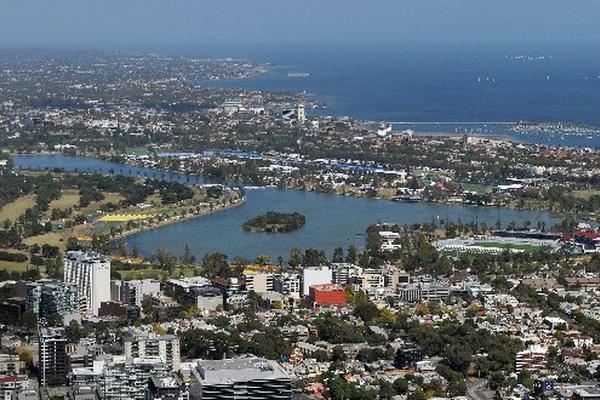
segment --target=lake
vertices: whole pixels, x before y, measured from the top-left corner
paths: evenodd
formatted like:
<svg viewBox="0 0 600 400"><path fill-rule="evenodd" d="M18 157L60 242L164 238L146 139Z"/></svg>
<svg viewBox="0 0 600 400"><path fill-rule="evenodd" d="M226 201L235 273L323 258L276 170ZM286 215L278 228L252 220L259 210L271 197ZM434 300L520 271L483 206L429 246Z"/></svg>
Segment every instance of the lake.
<svg viewBox="0 0 600 400"><path fill-rule="evenodd" d="M535 227L537 221L544 221L549 226L556 222L548 213L497 208L427 203L401 203L384 200L357 198L328 194L271 188L247 189L245 203L237 207L198 218L184 221L131 235L126 238L128 250L137 247L142 255L150 256L159 246L180 254L187 243L198 258L208 252L221 252L232 258L238 256L253 260L257 255L268 254L275 258L282 255L286 260L292 248L315 248L324 249L330 257L334 249L339 246L346 247L351 244L364 245L366 227L377 222L405 224L416 223L426 223L439 219L468 222L473 221L484 221L493 226L499 218L504 227L514 220L518 225L529 219ZM138 168L90 158L43 154L39 155L12 156L15 167L26 169L59 169L67 171L96 172L137 176L199 184L203 182L202 178L146 168ZM298 212L306 216L306 225L296 232L275 234L243 232L242 225L245 221L269 210L284 212Z"/></svg>

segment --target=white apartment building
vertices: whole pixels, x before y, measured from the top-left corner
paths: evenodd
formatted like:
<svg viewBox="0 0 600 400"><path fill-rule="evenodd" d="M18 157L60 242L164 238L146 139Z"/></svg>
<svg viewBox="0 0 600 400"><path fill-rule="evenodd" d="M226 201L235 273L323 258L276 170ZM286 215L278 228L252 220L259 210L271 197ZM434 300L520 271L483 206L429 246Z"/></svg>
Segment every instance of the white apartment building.
<svg viewBox="0 0 600 400"><path fill-rule="evenodd" d="M262 293L269 292L274 290L274 274L269 272L256 272L252 271L244 274L247 291L253 291L257 293Z"/></svg>
<svg viewBox="0 0 600 400"><path fill-rule="evenodd" d="M142 302L145 296L157 297L160 292L160 282L152 279L145 279L143 280L132 280L123 282L121 288L121 301L126 304L133 305L140 307L142 306Z"/></svg>
<svg viewBox="0 0 600 400"><path fill-rule="evenodd" d="M385 276L382 269L364 269L360 274L357 279L360 286L363 290L383 288L385 285Z"/></svg>
<svg viewBox="0 0 600 400"><path fill-rule="evenodd" d="M298 300L301 296L301 284L302 282L300 274L290 273L283 273L274 277L274 290L285 295L289 295L291 297Z"/></svg>
<svg viewBox="0 0 600 400"><path fill-rule="evenodd" d="M397 287L397 294L401 300L407 302L416 302L424 300L440 300L449 297L450 289L448 285L441 283L420 283L418 284L404 284Z"/></svg>
<svg viewBox="0 0 600 400"><path fill-rule="evenodd" d="M180 345L179 338L174 335L158 335L147 333L142 333L124 338L124 354L127 359L138 358L158 357L162 362L174 371L179 371L181 362L180 355Z"/></svg>
<svg viewBox="0 0 600 400"><path fill-rule="evenodd" d="M540 345L530 345L528 348L517 353L516 358L516 369L517 373L526 370L533 372L537 372L545 370L548 365L548 347Z"/></svg>
<svg viewBox="0 0 600 400"><path fill-rule="evenodd" d="M354 264L348 263L333 263L332 265L334 272L334 283L345 285L355 278L359 276L362 271L362 268Z"/></svg>
<svg viewBox="0 0 600 400"><path fill-rule="evenodd" d="M328 284L333 282L333 273L331 268L326 266L320 266L316 267L308 267L303 269L303 287L302 292L303 296L308 296L310 286L315 285Z"/></svg>
<svg viewBox="0 0 600 400"><path fill-rule="evenodd" d="M67 253L64 259L64 281L68 283L75 283L78 287L78 292L82 308L81 313L88 315L98 316L98 311L102 302L111 301L110 259L98 253L92 252L71 251Z"/></svg>

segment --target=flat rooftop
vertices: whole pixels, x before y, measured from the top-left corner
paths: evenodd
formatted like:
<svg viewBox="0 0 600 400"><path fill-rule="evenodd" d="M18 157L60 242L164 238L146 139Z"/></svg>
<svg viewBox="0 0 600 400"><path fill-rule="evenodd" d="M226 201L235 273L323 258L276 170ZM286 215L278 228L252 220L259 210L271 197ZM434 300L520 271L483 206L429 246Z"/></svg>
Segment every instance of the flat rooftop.
<svg viewBox="0 0 600 400"><path fill-rule="evenodd" d="M278 363L273 361L255 357L249 358L238 358L219 360L198 360L194 372L203 385L229 384L254 380L275 379L285 379L291 377Z"/></svg>
<svg viewBox="0 0 600 400"><path fill-rule="evenodd" d="M340 284L336 284L332 283L333 284L324 284L310 285L310 288L320 291L344 291L345 289Z"/></svg>
<svg viewBox="0 0 600 400"><path fill-rule="evenodd" d="M578 388L574 390L574 393L583 398L591 397L596 398L600 397L600 387L596 386L592 386L588 387Z"/></svg>

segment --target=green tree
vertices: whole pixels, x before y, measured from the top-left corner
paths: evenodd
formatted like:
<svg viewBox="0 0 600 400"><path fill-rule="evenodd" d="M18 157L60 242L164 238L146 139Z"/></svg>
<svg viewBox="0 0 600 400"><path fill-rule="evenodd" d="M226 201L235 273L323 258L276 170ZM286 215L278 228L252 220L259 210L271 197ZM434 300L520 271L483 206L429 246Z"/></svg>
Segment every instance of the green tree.
<svg viewBox="0 0 600 400"><path fill-rule="evenodd" d="M139 258L139 249L136 244L135 246L134 244L133 250L132 248L131 256L134 258Z"/></svg>
<svg viewBox="0 0 600 400"><path fill-rule="evenodd" d="M267 265L270 263L271 257L272 256L266 255L258 255L256 258L255 263L261 265Z"/></svg>
<svg viewBox="0 0 600 400"><path fill-rule="evenodd" d="M69 342L72 343L78 343L80 339L84 336L83 329L82 331L81 327L77 321L73 320L69 324L65 329L65 335Z"/></svg>
<svg viewBox="0 0 600 400"><path fill-rule="evenodd" d="M377 306L365 296L361 296L359 292L355 297L355 305L353 315L359 318L365 322L365 323L371 321L379 316L379 310Z"/></svg>
<svg viewBox="0 0 600 400"><path fill-rule="evenodd" d="M127 256L127 252L126 245L124 241L119 241L117 245L117 251L118 255L122 257L126 257Z"/></svg>
<svg viewBox="0 0 600 400"><path fill-rule="evenodd" d="M185 244L183 253L181 257L181 263L184 265L190 265L195 264L196 260L196 258L191 251L188 245L189 244Z"/></svg>
<svg viewBox="0 0 600 400"><path fill-rule="evenodd" d="M534 381L531 375L531 372L527 370L523 370L519 375L518 378L518 382L524 386L529 389L533 389Z"/></svg>
<svg viewBox="0 0 600 400"><path fill-rule="evenodd" d="M36 330L38 321L37 316L31 311L27 311L22 315L21 320L21 325L26 329L30 331Z"/></svg>
<svg viewBox="0 0 600 400"><path fill-rule="evenodd" d="M454 370L465 374L467 371L471 360L472 352L471 348L467 345L463 344L456 344L451 346L447 349L446 354L445 360L448 366Z"/></svg>
<svg viewBox="0 0 600 400"><path fill-rule="evenodd" d="M296 268L300 267L303 263L303 258L301 250L298 248L293 248L290 252L289 264L292 268Z"/></svg>
<svg viewBox="0 0 600 400"><path fill-rule="evenodd" d="M409 387L409 383L407 379L403 377L399 377L393 382L393 386L397 394L404 394L408 392Z"/></svg>
<svg viewBox="0 0 600 400"><path fill-rule="evenodd" d="M358 250L356 246L351 244L348 248L346 258L346 262L354 264L356 264L358 257Z"/></svg>
<svg viewBox="0 0 600 400"><path fill-rule="evenodd" d="M342 263L344 260L344 254L343 249L342 247L339 247L335 248L333 253L332 262L337 263Z"/></svg>
<svg viewBox="0 0 600 400"><path fill-rule="evenodd" d="M327 259L324 251L319 249L310 248L305 251L303 262L303 265L312 266L317 266L322 265L327 263Z"/></svg>
<svg viewBox="0 0 600 400"><path fill-rule="evenodd" d="M344 347L339 346L335 346L333 349L331 358L333 362L346 361L348 357L343 348Z"/></svg>
<svg viewBox="0 0 600 400"><path fill-rule="evenodd" d="M416 390L412 392L407 396L407 400L426 400L426 396L422 389L421 388L417 388Z"/></svg>
<svg viewBox="0 0 600 400"><path fill-rule="evenodd" d="M78 238L73 237L69 237L67 240L67 244L66 247L67 251L74 251L81 250L81 248L82 248L77 239Z"/></svg>
<svg viewBox="0 0 600 400"><path fill-rule="evenodd" d="M171 274L173 271L177 263L177 257L173 254L167 250L163 248L158 248L152 257L152 261L160 268L166 270Z"/></svg>
<svg viewBox="0 0 600 400"><path fill-rule="evenodd" d="M144 296L143 300L142 301L142 311L145 315L149 315L152 313L153 307L153 298L150 296Z"/></svg>
<svg viewBox="0 0 600 400"><path fill-rule="evenodd" d="M227 279L232 276L232 272L227 261L227 256L221 253L208 253L203 256L202 265L203 269L206 275L211 278L215 278L217 277Z"/></svg>
<svg viewBox="0 0 600 400"><path fill-rule="evenodd" d="M379 397L380 399L391 400L396 394L396 392L394 388L392 383L383 380L379 380L381 381L378 381L379 389Z"/></svg>

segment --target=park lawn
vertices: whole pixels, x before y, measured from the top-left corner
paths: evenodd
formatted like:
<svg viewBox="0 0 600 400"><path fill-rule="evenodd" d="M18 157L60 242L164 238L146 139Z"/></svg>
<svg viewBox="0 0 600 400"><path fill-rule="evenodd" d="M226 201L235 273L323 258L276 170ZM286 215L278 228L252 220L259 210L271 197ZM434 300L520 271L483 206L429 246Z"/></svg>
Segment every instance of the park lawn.
<svg viewBox="0 0 600 400"><path fill-rule="evenodd" d="M24 243L28 245L38 244L41 246L47 244L53 246L57 246L62 249L66 243L64 243L66 240L64 232L54 232L35 236L29 237L23 240Z"/></svg>
<svg viewBox="0 0 600 400"><path fill-rule="evenodd" d="M193 266L181 266L174 269L172 274L171 275L172 278L184 277L188 277L186 278L197 276L199 273L198 268Z"/></svg>
<svg viewBox="0 0 600 400"><path fill-rule="evenodd" d="M480 195L484 195L492 192L492 186L488 185L470 183L467 183L463 184L463 190L466 191L473 191L479 194Z"/></svg>
<svg viewBox="0 0 600 400"><path fill-rule="evenodd" d="M14 221L20 216L29 208L33 207L35 204L35 195L28 195L20 198L12 202L7 204L0 209L0 221L4 221L7 219Z"/></svg>
<svg viewBox="0 0 600 400"><path fill-rule="evenodd" d="M24 239L23 242L28 245L38 244L40 245L46 244L59 247L63 251L65 250L68 237L79 237L84 236L86 231L90 228L91 224L83 224L81 225L76 225L76 226L58 231L31 237Z"/></svg>
<svg viewBox="0 0 600 400"><path fill-rule="evenodd" d="M131 148L126 148L125 153L128 154L133 154L136 156L141 156L148 155L151 153L150 152L147 148L143 147L135 147Z"/></svg>
<svg viewBox="0 0 600 400"><path fill-rule="evenodd" d="M65 190L59 199L54 200L50 203L49 207L49 211L56 208L63 209L63 210L77 206L79 203L80 196L78 190Z"/></svg>
<svg viewBox="0 0 600 400"><path fill-rule="evenodd" d="M542 247L530 245L511 244L507 243L489 242L483 242L479 243L474 243L473 246L488 247L495 247L505 249L512 249L523 250L526 252L531 252L540 251Z"/></svg>
<svg viewBox="0 0 600 400"><path fill-rule="evenodd" d="M81 213L87 215L97 212L104 205L109 203L113 203L117 204L125 198L119 194L115 193L111 193L103 192L105 198L101 201L97 202L92 202L89 206L85 207L80 210Z"/></svg>
<svg viewBox="0 0 600 400"><path fill-rule="evenodd" d="M26 262L13 262L0 260L0 270L3 270L11 272L24 272L26 271L28 267L28 263Z"/></svg>
<svg viewBox="0 0 600 400"><path fill-rule="evenodd" d="M162 200L160 195L155 193L150 195L146 198L146 202L144 203L154 205L152 206L156 207L162 206Z"/></svg>
<svg viewBox="0 0 600 400"><path fill-rule="evenodd" d="M197 267L189 266L181 266L174 268L172 275L169 275L168 271L155 268L136 269L128 270L118 270L122 280L151 279L155 279L159 280L171 278L188 277L198 276L198 271Z"/></svg>
<svg viewBox="0 0 600 400"><path fill-rule="evenodd" d="M584 199L588 199L592 196L596 195L600 195L600 190L597 190L592 189L588 190L576 190L571 192L574 196L580 198Z"/></svg>
<svg viewBox="0 0 600 400"><path fill-rule="evenodd" d="M137 269L135 270L120 270L116 271L120 274L122 280L152 279L161 280L168 278L168 272L164 270L156 269Z"/></svg>
<svg viewBox="0 0 600 400"><path fill-rule="evenodd" d="M98 222L92 225L90 224L87 225L85 231L84 236L88 236L91 237L101 235L107 235L110 233L111 229L119 226L122 224L119 222L110 221L112 222Z"/></svg>

